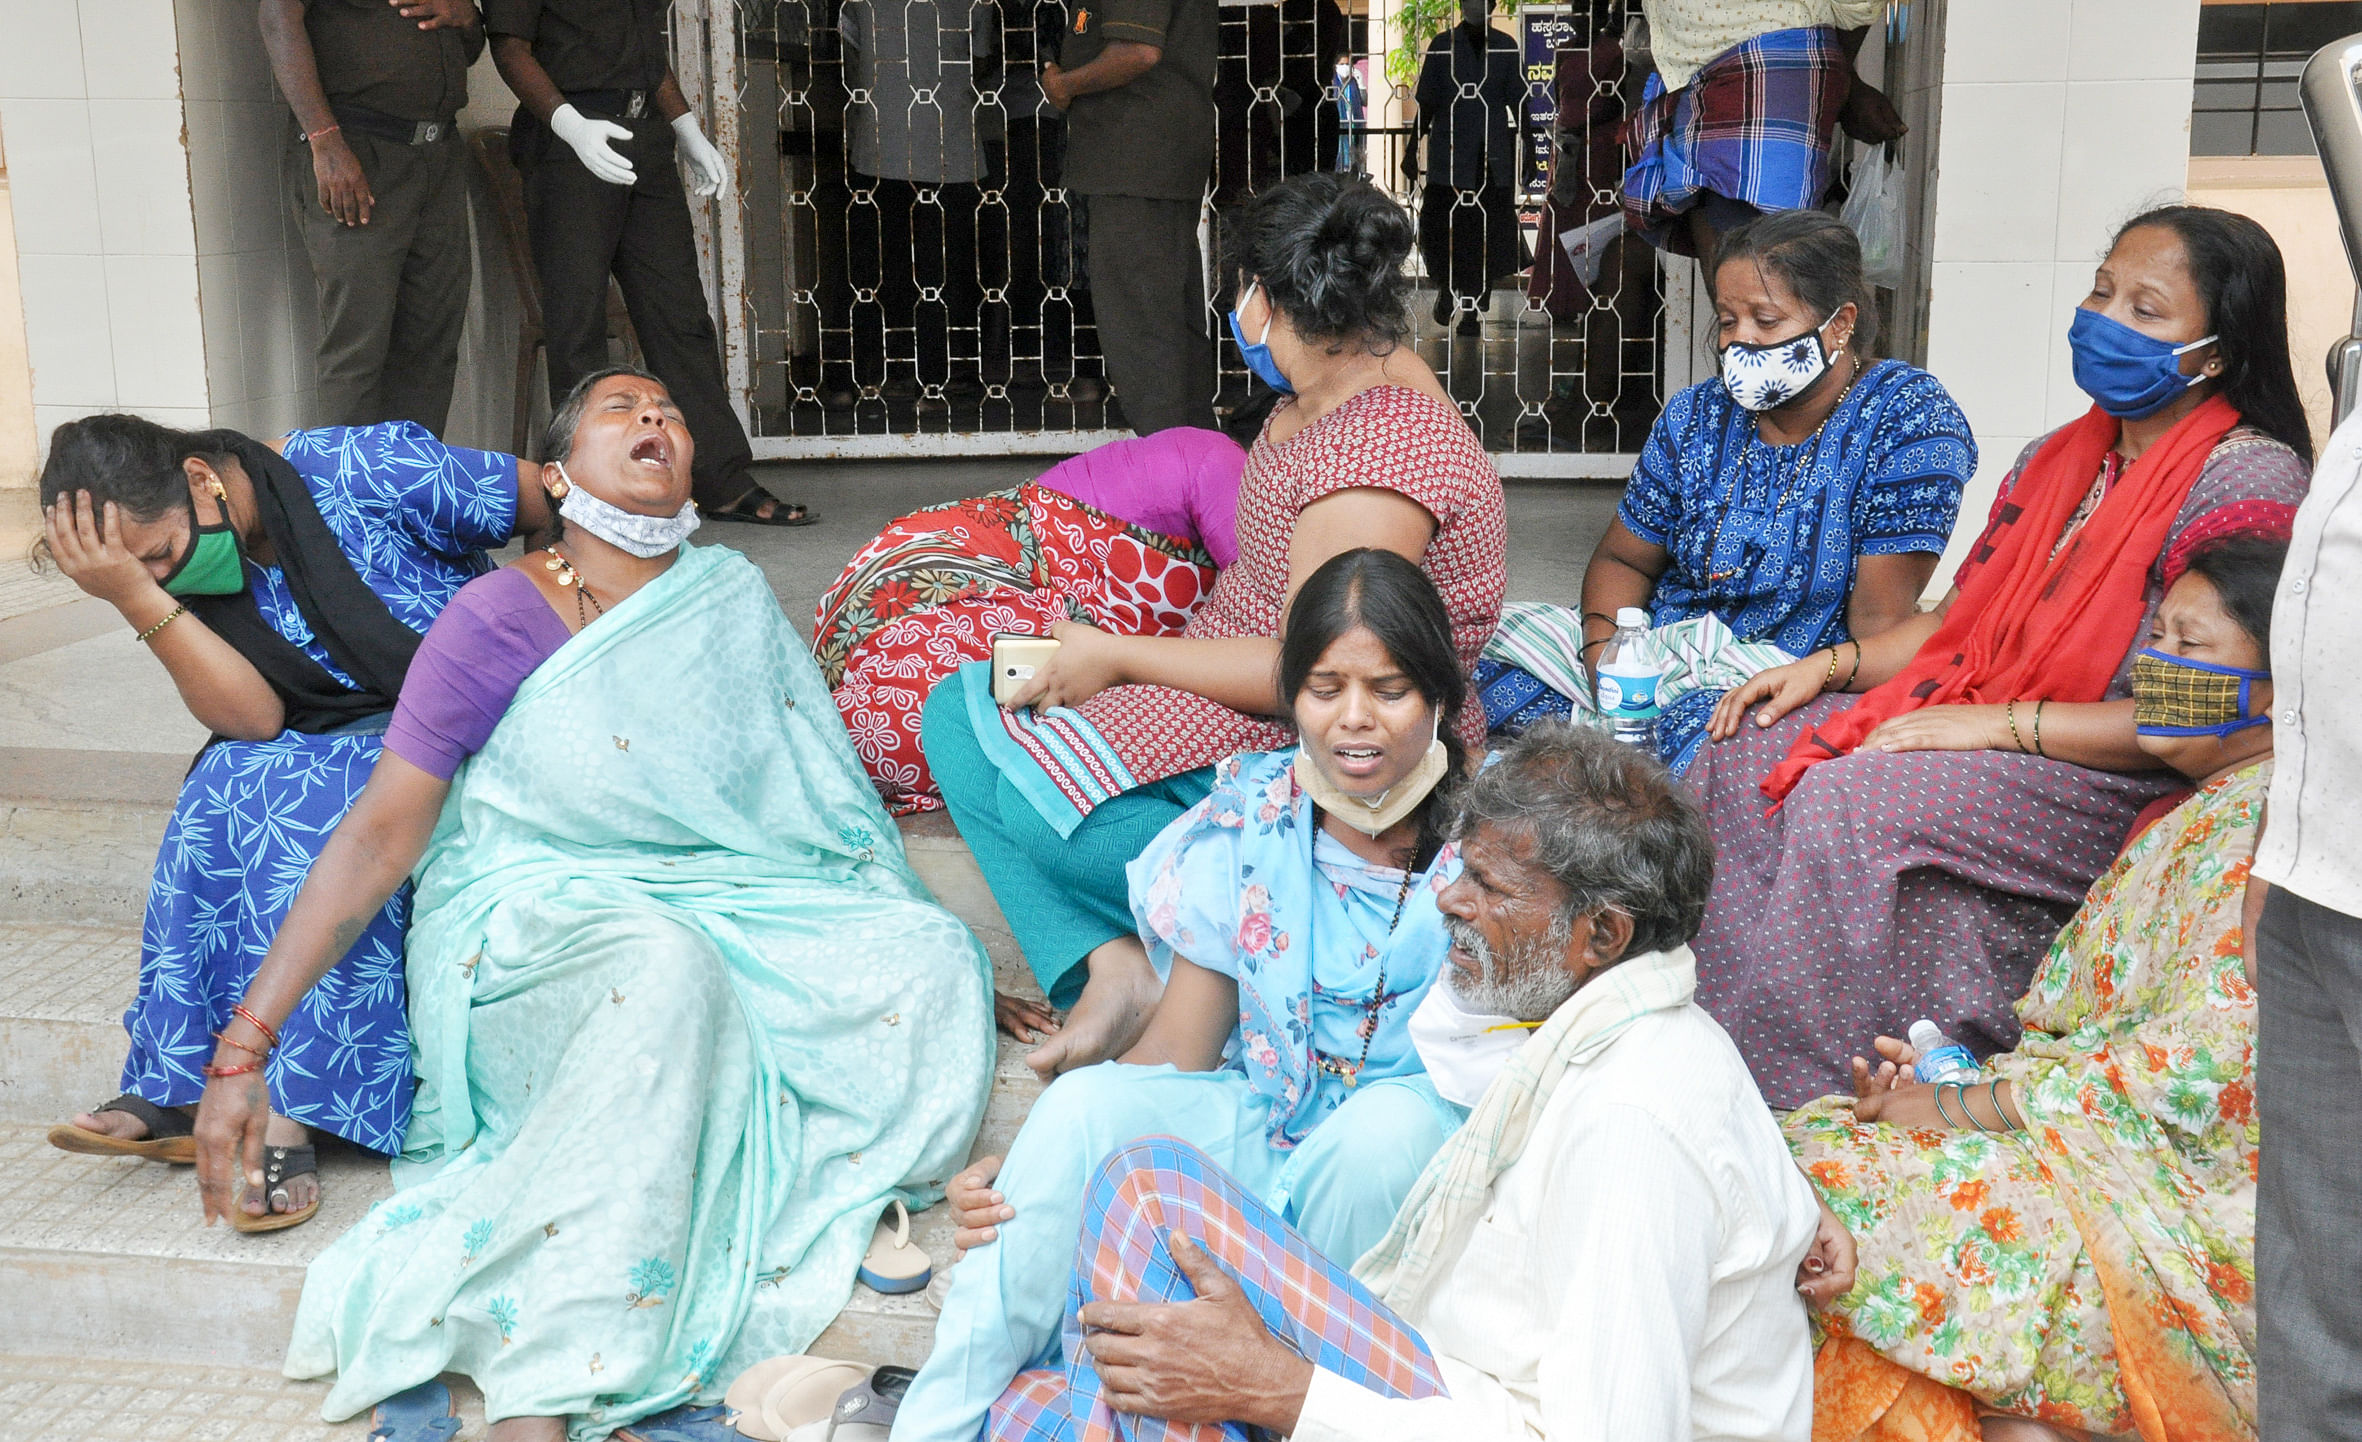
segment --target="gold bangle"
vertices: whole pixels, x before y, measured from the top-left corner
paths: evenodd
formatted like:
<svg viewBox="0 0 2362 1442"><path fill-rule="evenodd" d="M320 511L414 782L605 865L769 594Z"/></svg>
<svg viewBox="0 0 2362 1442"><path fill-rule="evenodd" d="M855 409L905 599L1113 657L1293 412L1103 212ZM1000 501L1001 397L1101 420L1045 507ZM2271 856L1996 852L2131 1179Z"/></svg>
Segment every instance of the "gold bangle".
<svg viewBox="0 0 2362 1442"><path fill-rule="evenodd" d="M2047 704L2046 700L2037 701L2032 720L2033 749L2036 755L2047 759L2047 754L2042 745L2041 732L2042 708Z"/></svg>
<svg viewBox="0 0 2362 1442"><path fill-rule="evenodd" d="M187 612L186 604L180 604L158 621L137 633L136 639L140 643L146 643L168 625Z"/></svg>
<svg viewBox="0 0 2362 1442"><path fill-rule="evenodd" d="M2005 718L2015 747L2021 754L2026 753L2027 749L2014 717L2015 699L2005 702Z"/></svg>
<svg viewBox="0 0 2362 1442"><path fill-rule="evenodd" d="M1830 690L1830 683L1834 680L1836 668L1839 657L1839 648L1832 645L1829 664L1819 689L1823 694Z"/></svg>

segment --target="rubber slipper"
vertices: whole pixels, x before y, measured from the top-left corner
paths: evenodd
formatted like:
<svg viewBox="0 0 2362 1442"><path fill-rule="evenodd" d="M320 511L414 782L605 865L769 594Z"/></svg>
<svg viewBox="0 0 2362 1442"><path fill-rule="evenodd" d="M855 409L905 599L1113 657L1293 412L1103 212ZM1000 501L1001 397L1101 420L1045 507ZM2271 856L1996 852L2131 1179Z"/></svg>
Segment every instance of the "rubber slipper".
<svg viewBox="0 0 2362 1442"><path fill-rule="evenodd" d="M700 512L706 520L741 523L769 527L800 527L815 524L818 516L799 504L774 499L773 513L767 517L738 508L746 504L744 500L728 508ZM761 503L759 499L754 502L758 508Z"/></svg>
<svg viewBox="0 0 2362 1442"><path fill-rule="evenodd" d="M132 1116L147 1126L148 1136L136 1139L120 1138L67 1123L52 1127L46 1136L51 1145L66 1152L85 1155L128 1156L180 1165L195 1164L196 1154L192 1122L179 1111L156 1106L132 1094L123 1094L91 1110L95 1114L114 1110Z"/></svg>
<svg viewBox="0 0 2362 1442"><path fill-rule="evenodd" d="M899 1198L891 1202L889 1213L878 1221L866 1256L857 1273L858 1281L882 1294L902 1294L926 1289L932 1277L931 1262L926 1252L910 1240L910 1214Z"/></svg>
<svg viewBox="0 0 2362 1442"><path fill-rule="evenodd" d="M266 1147L263 1193L269 1203L275 1203L283 1194L283 1183L294 1176L317 1173L315 1148L309 1144L295 1147ZM230 1217L234 1229L242 1233L264 1233L290 1228L307 1221L320 1209L318 1196L305 1208L295 1211L266 1211L258 1216L247 1213L242 1204L248 1190L241 1185L238 1197L233 1201Z"/></svg>
<svg viewBox="0 0 2362 1442"><path fill-rule="evenodd" d="M615 1442L736 1442L738 1435L727 1423L727 1406L699 1406L684 1404L615 1430L612 1435Z"/></svg>
<svg viewBox="0 0 2362 1442"><path fill-rule="evenodd" d="M764 1401L777 1388L811 1375L848 1365L831 1359L801 1354L789 1354L767 1359L746 1369L728 1388L722 1405L732 1413L733 1424L741 1435L762 1442L781 1442L786 1429L771 1427L764 1418ZM841 1383L828 1397L832 1401L848 1383Z"/></svg>
<svg viewBox="0 0 2362 1442"><path fill-rule="evenodd" d="M774 1438L783 1438L800 1427L829 1420L840 1396L869 1379L870 1369L862 1364L813 1358L820 1365L777 1381L765 1396L760 1409L763 1422Z"/></svg>
<svg viewBox="0 0 2362 1442"><path fill-rule="evenodd" d="M429 1380L381 1401L372 1411L369 1442L448 1442L458 1434L461 1426L454 1400L448 1388L438 1380Z"/></svg>

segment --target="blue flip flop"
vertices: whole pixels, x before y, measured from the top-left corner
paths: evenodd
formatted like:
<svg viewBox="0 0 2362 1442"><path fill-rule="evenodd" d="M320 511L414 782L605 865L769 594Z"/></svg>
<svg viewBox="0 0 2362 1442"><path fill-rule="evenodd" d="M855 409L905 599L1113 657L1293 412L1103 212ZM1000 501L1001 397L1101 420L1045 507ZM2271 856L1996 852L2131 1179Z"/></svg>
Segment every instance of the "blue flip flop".
<svg viewBox="0 0 2362 1442"><path fill-rule="evenodd" d="M911 1240L911 1220L906 1206L896 1198L876 1225L866 1256L857 1270L857 1279L872 1290L889 1295L916 1292L926 1288L932 1277L931 1261L926 1251Z"/></svg>
<svg viewBox="0 0 2362 1442"><path fill-rule="evenodd" d="M381 1401L372 1411L369 1442L451 1442L462 1426L450 1390L438 1380L430 1380Z"/></svg>
<svg viewBox="0 0 2362 1442"><path fill-rule="evenodd" d="M741 1433L727 1422L728 1408L721 1406L700 1407L685 1404L664 1412L652 1415L617 1430L614 1435L616 1442L746 1442Z"/></svg>

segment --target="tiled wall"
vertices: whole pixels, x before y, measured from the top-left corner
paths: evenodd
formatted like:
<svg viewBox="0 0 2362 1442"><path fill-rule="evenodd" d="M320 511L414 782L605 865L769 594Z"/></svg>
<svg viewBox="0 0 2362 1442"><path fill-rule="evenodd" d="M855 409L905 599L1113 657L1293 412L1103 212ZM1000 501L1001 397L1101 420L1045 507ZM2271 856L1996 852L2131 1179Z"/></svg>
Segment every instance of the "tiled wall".
<svg viewBox="0 0 2362 1442"><path fill-rule="evenodd" d="M311 421L318 330L316 292L309 264L283 196L279 163L292 125L263 53L252 0L169 0L168 32L177 27L196 246L196 267L204 334L204 368L213 423L267 435ZM120 0L95 0L111 10Z"/></svg>
<svg viewBox="0 0 2362 1442"><path fill-rule="evenodd" d="M37 426L42 434L61 421L100 410L130 408L179 425L208 423L207 357L198 297L198 249L182 123L173 0L15 0L0 48L0 132L6 139Z"/></svg>
<svg viewBox="0 0 2362 1442"><path fill-rule="evenodd" d="M1936 202L1931 238L1928 365L1961 403L1975 431L1981 455L1979 478L1965 502L1943 578L1982 522L2000 479L2027 441L2084 412L2089 403L2072 382L2065 341L2067 325L2116 226L2150 203L2180 198L2186 179L2198 0L1968 0L1947 6Z"/></svg>

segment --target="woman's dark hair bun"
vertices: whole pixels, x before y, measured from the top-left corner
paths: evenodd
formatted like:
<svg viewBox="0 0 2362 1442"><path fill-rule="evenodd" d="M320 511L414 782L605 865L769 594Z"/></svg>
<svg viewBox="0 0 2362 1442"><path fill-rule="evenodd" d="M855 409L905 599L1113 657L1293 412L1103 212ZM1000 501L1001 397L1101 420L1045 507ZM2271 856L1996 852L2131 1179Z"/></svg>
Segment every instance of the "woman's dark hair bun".
<svg viewBox="0 0 2362 1442"><path fill-rule="evenodd" d="M1406 210L1364 178L1326 172L1296 177L1257 193L1228 227L1225 269L1239 288L1257 279L1303 340L1339 347L1359 343L1387 349L1410 336L1410 279L1404 266L1415 236Z"/></svg>

